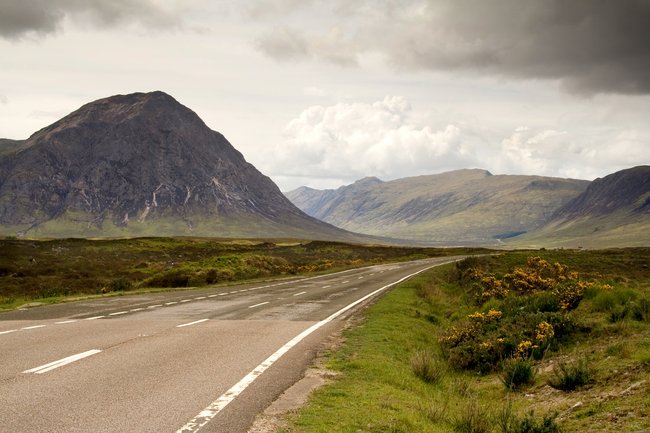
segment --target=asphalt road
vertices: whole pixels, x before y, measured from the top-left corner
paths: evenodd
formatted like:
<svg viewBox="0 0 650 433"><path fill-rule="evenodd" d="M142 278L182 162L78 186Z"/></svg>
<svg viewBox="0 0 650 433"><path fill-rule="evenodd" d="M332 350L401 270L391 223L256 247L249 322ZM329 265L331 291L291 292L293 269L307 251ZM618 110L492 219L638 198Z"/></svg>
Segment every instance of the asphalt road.
<svg viewBox="0 0 650 433"><path fill-rule="evenodd" d="M42 307L0 314L0 432L223 432L231 433L246 432L255 417L287 388L299 380L322 341L340 326L342 319L354 313L388 289L389 285L425 268L455 260L451 257L398 264L380 265L316 277L186 291L108 298Z"/></svg>

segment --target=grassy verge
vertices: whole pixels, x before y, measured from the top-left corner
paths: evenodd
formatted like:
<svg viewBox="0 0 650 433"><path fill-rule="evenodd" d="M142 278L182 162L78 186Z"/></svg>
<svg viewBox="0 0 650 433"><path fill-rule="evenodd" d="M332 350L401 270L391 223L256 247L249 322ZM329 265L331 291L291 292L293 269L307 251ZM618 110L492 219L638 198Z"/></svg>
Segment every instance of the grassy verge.
<svg viewBox="0 0 650 433"><path fill-rule="evenodd" d="M533 253L552 263L558 260L580 274L575 281L562 281L572 295L578 280L585 284L579 301L567 304L564 290L516 293L512 296L477 298L477 292L485 289L480 279L462 278L463 267L438 268L402 284L369 309L362 323L346 332L344 346L329 355L326 366L340 373L333 382L315 392L307 406L289 417L289 425L282 432L401 432L524 433L642 431L650 427L650 320L643 305L650 297L650 251L637 249L590 252L566 251L541 251ZM518 268L525 269L530 252L513 252L481 261L482 271L500 278ZM465 341L469 350L454 354L446 337L476 321ZM497 344L497 339L504 339L500 359L483 356ZM556 318L554 335L541 322L549 323ZM479 359L464 364L464 356ZM530 324L535 332L531 336L525 328ZM518 344L529 338L532 346ZM526 311L532 304L536 311Z"/></svg>

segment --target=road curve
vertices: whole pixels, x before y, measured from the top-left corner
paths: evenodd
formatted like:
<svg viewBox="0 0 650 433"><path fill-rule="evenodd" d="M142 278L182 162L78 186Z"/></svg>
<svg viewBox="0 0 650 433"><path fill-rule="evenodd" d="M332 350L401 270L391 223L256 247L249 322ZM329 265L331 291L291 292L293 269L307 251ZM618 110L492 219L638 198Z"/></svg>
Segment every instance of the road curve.
<svg viewBox="0 0 650 433"><path fill-rule="evenodd" d="M0 314L0 432L246 432L255 417L287 388L300 378L319 344L341 324L341 320L402 279L428 268L452 261L458 258L438 258L406 263L379 265L314 277L196 290L98 299Z"/></svg>

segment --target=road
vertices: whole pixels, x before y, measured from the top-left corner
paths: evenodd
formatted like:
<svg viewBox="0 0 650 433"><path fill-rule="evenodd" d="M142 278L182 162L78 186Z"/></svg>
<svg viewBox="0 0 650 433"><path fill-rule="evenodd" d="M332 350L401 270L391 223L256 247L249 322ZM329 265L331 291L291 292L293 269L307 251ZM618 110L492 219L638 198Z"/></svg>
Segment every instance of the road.
<svg viewBox="0 0 650 433"><path fill-rule="evenodd" d="M246 432L256 416L287 388L300 379L322 341L341 325L343 319L366 305L399 280L429 267L449 262L455 258L440 258L406 263L380 265L315 277L278 280L264 283L89 300L0 314L0 432L229 432Z"/></svg>

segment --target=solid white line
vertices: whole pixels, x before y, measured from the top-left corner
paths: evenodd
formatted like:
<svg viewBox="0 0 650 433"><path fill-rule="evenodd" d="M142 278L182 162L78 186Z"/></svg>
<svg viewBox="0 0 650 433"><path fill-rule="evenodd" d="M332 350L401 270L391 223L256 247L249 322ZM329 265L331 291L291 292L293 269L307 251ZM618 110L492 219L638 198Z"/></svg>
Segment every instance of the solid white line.
<svg viewBox="0 0 650 433"><path fill-rule="evenodd" d="M56 324L65 324L77 322L77 320L72 319L74 320L69 320L57 322L54 323Z"/></svg>
<svg viewBox="0 0 650 433"><path fill-rule="evenodd" d="M13 330L2 331L1 330L0 335L5 334L16 332L18 331L17 329L13 329Z"/></svg>
<svg viewBox="0 0 650 433"><path fill-rule="evenodd" d="M92 321L90 320L95 320L106 317L102 315L103 316L97 316L89 318L83 319L85 320Z"/></svg>
<svg viewBox="0 0 650 433"><path fill-rule="evenodd" d="M109 316L115 316L119 315L126 314L129 312L127 311L122 311L118 312L110 313Z"/></svg>
<svg viewBox="0 0 650 433"><path fill-rule="evenodd" d="M42 374L71 363L87 357L101 352L101 350L94 349L88 351L67 357L44 365L27 370L21 372L27 374L29 373Z"/></svg>
<svg viewBox="0 0 650 433"><path fill-rule="evenodd" d="M269 301L265 302L264 302L247 307L249 308L253 308L267 304L269 304Z"/></svg>
<svg viewBox="0 0 650 433"><path fill-rule="evenodd" d="M302 291L304 292L300 292L293 295L294 296L298 296L306 293L308 292Z"/></svg>
<svg viewBox="0 0 650 433"><path fill-rule="evenodd" d="M178 328L180 328L184 327L189 326L207 321L210 319L205 318L207 319L203 319L192 322L179 325L175 326Z"/></svg>
<svg viewBox="0 0 650 433"><path fill-rule="evenodd" d="M34 326L24 327L19 330L28 330L40 328L47 326L45 325L36 325Z"/></svg>
<svg viewBox="0 0 650 433"><path fill-rule="evenodd" d="M176 432L177 433L197 432L217 415L222 410L248 387L258 377L287 352L309 335L347 311L368 299L385 290L431 268L453 262L452 260L447 262L441 263L429 266L421 270L406 276L394 282L384 286L361 298L313 325L292 339L274 353L227 391Z"/></svg>

